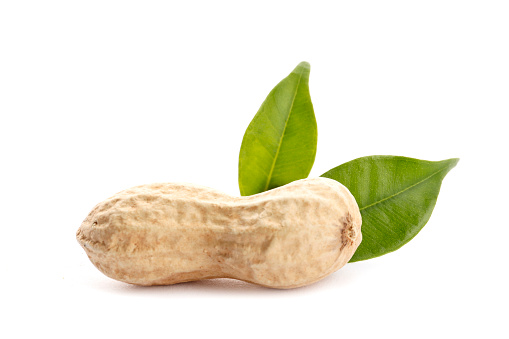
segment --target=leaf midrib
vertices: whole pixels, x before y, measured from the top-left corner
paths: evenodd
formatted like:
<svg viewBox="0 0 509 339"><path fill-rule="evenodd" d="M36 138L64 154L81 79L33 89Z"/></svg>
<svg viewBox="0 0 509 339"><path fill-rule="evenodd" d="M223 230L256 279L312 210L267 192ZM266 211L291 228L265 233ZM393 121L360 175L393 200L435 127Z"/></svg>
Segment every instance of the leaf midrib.
<svg viewBox="0 0 509 339"><path fill-rule="evenodd" d="M447 168L443 168L433 173L427 177L416 183L412 185L411 185L404 189L398 192L380 200L368 205L363 207L359 209L361 211L370 208L387 200L391 199L420 184L426 181L432 177L445 170L447 170Z"/></svg>
<svg viewBox="0 0 509 339"><path fill-rule="evenodd" d="M293 107L301 80L303 72L304 72L304 68L303 67L301 71L299 74L299 78L294 95L292 99L292 101L288 115L285 121L283 132L281 135L276 152L275 156L272 163L271 168L268 175L264 191L267 191L271 180L273 171L278 157L282 142L283 139L286 131L287 125L288 122L293 110Z"/></svg>

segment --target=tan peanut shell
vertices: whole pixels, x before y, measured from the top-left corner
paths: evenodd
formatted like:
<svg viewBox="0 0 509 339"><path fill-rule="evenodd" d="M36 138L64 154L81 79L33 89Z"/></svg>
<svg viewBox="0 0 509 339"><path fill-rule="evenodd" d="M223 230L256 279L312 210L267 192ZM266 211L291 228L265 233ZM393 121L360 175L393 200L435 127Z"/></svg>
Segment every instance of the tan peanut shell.
<svg viewBox="0 0 509 339"><path fill-rule="evenodd" d="M336 181L325 178L315 178L295 181L287 185L252 196L242 197L233 197L212 189L196 185L168 183L144 185L125 190L98 204L90 213L77 231L77 239L94 265L106 275L114 279L137 285L164 285L211 278L233 278L269 287L287 289L311 284L336 271L348 262L361 242L361 215L355 200L347 188Z"/></svg>

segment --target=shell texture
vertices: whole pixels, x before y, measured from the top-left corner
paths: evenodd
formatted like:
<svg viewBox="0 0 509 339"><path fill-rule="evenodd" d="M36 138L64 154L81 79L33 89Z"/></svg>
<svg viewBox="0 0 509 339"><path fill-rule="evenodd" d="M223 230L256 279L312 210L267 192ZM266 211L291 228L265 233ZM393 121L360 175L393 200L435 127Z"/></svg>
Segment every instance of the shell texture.
<svg viewBox="0 0 509 339"><path fill-rule="evenodd" d="M210 188L192 184L166 183L144 185L131 188L118 193L95 206L83 222L77 232L77 239L94 265L107 276L120 281L140 285L164 285L211 278L233 278L268 287L287 289L311 284L338 270L350 260L361 241L361 215L355 199L347 189L338 182L325 178L300 179L287 185L248 197L234 197Z"/></svg>

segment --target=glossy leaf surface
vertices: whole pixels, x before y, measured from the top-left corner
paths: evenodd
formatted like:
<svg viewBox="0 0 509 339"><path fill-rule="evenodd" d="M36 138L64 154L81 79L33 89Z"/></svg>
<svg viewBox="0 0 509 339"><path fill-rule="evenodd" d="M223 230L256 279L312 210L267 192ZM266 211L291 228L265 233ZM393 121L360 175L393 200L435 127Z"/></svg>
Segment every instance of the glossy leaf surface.
<svg viewBox="0 0 509 339"><path fill-rule="evenodd" d="M306 62L301 62L289 76L284 79L270 92L246 130L242 143L239 158L239 185L240 191L243 196L255 194L281 186L296 180L306 178L311 170L315 158L317 139L317 129L315 117L309 91L309 84L310 65Z"/></svg>
<svg viewBox="0 0 509 339"><path fill-rule="evenodd" d="M339 166L323 174L322 176L337 180L348 188L357 200L362 216L362 230L363 240L350 262L365 260L380 256L398 249L412 239L429 220L437 199L443 178L457 163L460 159L452 159L434 162L396 156L369 156L356 159Z"/></svg>

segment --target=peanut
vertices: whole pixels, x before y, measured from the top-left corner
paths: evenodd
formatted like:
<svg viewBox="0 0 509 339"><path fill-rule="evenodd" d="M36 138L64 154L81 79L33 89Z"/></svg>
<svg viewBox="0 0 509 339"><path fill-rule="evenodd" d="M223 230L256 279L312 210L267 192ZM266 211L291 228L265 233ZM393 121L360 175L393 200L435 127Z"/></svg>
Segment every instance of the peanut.
<svg viewBox="0 0 509 339"><path fill-rule="evenodd" d="M94 265L107 276L120 281L138 285L164 285L210 278L232 278L268 287L285 289L308 285L321 279L345 265L353 255L361 241L361 216L355 199L345 187L336 181L325 178L314 178L295 181L287 185L252 196L235 197L198 185L169 183L144 185L125 190L98 204L90 213L77 231L77 239Z"/></svg>

